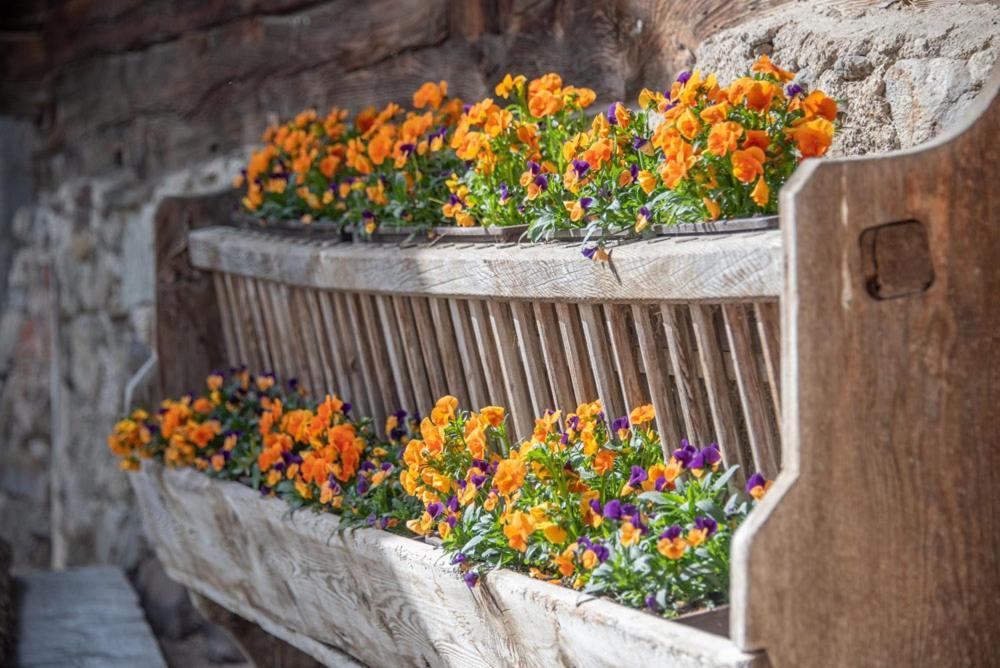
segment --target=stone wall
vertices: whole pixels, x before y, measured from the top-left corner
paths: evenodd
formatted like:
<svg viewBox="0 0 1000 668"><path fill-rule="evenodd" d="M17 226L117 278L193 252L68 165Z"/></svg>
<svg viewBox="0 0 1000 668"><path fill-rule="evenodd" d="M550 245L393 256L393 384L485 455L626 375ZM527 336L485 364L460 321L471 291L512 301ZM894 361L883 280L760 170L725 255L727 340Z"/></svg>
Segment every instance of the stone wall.
<svg viewBox="0 0 1000 668"><path fill-rule="evenodd" d="M488 2L436 0L268 0L186 3L180 11L169 1L109 3L81 0L73 3L23 3L22 15L0 17L0 122L26 124L37 136L29 169L39 195L13 219L12 262L0 332L0 518L20 563L67 565L97 561L135 567L145 553L127 482L106 451L105 436L120 410L124 384L150 352L153 296L151 230L155 209L164 196L224 189L269 117L334 103L354 107L404 99L425 79L448 79L455 93L475 99L508 69L534 75L558 69L572 82L595 87L603 101L634 98L641 86L664 87L678 71L694 63L732 77L761 51L841 99L844 115L838 153L859 153L910 146L935 134L957 114L981 85L996 56L997 4L961 2L927 8L925 2L669 2L665 0L618 0L596 3L557 0Z"/></svg>

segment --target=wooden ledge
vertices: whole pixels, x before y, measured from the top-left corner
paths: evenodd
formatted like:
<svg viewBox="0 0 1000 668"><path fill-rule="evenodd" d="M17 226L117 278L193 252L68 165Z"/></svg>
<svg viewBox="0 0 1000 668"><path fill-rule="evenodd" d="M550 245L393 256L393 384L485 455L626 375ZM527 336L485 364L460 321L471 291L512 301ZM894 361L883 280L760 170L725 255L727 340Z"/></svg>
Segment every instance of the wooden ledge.
<svg viewBox="0 0 1000 668"><path fill-rule="evenodd" d="M781 230L683 237L665 237L627 244L613 249L610 263L593 262L581 256L578 242L557 242L541 244L463 244L444 241L434 245L402 248L394 244L362 244L304 239L226 227L210 227L191 232L189 238L191 260L196 268L277 281L299 286L355 292L461 297L562 301L718 301L777 298L781 290Z"/></svg>
<svg viewBox="0 0 1000 668"><path fill-rule="evenodd" d="M170 577L331 665L343 660L341 650L370 665L550 666L555 665L619 666L624 665L663 665L687 667L760 665L760 656L739 651L730 639L600 599L586 599L580 593L506 570L488 572L474 590L468 589L441 549L412 539L373 529L338 532L338 517L305 511L289 516L285 503L235 483L215 481L193 470L171 470L146 461L141 472L131 477L150 537Z"/></svg>

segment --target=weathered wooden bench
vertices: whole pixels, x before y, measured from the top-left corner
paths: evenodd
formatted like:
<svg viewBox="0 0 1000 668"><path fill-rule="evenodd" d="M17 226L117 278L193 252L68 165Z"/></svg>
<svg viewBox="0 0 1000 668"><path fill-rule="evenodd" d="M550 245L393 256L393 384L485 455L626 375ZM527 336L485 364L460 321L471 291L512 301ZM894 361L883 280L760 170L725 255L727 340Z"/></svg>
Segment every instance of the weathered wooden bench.
<svg viewBox="0 0 1000 668"><path fill-rule="evenodd" d="M652 399L666 444L682 436L719 442L728 460L779 475L774 488L735 537L729 628L695 628L684 620L668 621L508 572L492 572L470 593L430 545L368 529L334 536L335 516L284 516L284 506L231 483L219 484L190 472L149 467L133 480L158 554L174 578L326 661L335 647L373 665L997 665L1000 657L992 638L992 593L1000 588L1000 494L992 479L1000 457L1000 198L994 185L1000 168L1000 72L957 126L932 144L889 155L804 163L781 193L781 231L642 243L616 249L611 267L587 262L571 246L489 247L462 244L404 249L265 236L227 229L159 225L158 390L171 393L197 386L211 367L241 362L299 376L310 386L341 388L365 412L381 416L399 406L426 410L437 395L452 392L473 405L489 402L509 405L517 430L548 405L571 406L596 394L614 415L632 404ZM205 202L191 204L183 219L201 227L220 218L197 213Z"/></svg>

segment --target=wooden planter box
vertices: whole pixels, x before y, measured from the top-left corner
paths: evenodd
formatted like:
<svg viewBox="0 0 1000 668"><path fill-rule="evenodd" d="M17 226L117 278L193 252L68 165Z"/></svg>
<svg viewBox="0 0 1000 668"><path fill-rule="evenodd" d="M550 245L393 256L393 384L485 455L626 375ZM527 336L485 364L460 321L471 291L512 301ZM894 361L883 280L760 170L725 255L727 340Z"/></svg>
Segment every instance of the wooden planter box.
<svg viewBox="0 0 1000 668"><path fill-rule="evenodd" d="M235 483L214 481L193 470L170 470L148 463L133 480L147 530L170 577L246 618L328 664L337 665L345 652L370 666L593 666L654 665L682 667L762 665L749 654L739 651L727 637L697 628L691 623L725 628L725 618L695 616L686 624L666 620L601 599L587 599L577 592L506 570L488 572L473 591L468 588L441 549L419 541L368 528L339 533L337 516L304 511L289 517L285 503Z"/></svg>
<svg viewBox="0 0 1000 668"><path fill-rule="evenodd" d="M579 604L578 594L505 571L488 575L481 589L470 592L429 544L368 530L338 536L334 516L286 515L283 506L238 486L152 466L134 480L154 545L173 577L331 664L344 651L374 665L739 665L999 665L993 592L1000 590L1000 487L994 481L1000 462L1000 339L1000 231L998 70L958 127L927 146L893 155L805 162L781 192L781 230L631 244L615 250L609 266L582 260L576 243L533 246L452 244L415 248L297 240L216 228L186 232L193 221L217 221L200 205L180 209L181 226L157 218L159 394L193 388L214 365L244 363L302 377L308 386L340 388L366 414L383 415L399 406L425 410L438 394L456 393L465 405L506 404L521 434L541 409L601 397L610 416L650 399L665 439L718 440L727 459L780 476L734 538L728 638L599 600ZM776 312L779 294L782 336L779 362ZM780 407L782 442L779 450L775 422Z"/></svg>

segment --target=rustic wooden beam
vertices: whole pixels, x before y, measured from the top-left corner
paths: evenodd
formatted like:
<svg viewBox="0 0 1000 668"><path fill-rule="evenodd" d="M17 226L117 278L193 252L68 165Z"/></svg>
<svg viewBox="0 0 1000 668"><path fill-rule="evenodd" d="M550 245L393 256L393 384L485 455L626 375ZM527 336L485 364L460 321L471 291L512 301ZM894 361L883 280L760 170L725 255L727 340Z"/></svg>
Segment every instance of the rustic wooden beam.
<svg viewBox="0 0 1000 668"><path fill-rule="evenodd" d="M780 193L787 275L782 304L782 341L784 469L766 498L736 535L733 552L733 638L745 649L765 649L772 665L999 665L994 594L1000 589L1000 496L995 474L1000 467L1000 381L1000 192L995 185L1000 166L1000 71L999 67L963 120L934 142L912 150L868 158L806 162Z"/></svg>
<svg viewBox="0 0 1000 668"><path fill-rule="evenodd" d="M191 264L189 252L189 233L231 214L239 200L234 190L219 194L193 197L166 197L159 206L154 217L154 233L156 316L154 347L159 356L157 396L176 396L204 387L205 375L214 368L227 366L227 356L222 318L212 274Z"/></svg>
<svg viewBox="0 0 1000 668"><path fill-rule="evenodd" d="M581 256L578 243L526 244L519 247L489 245L399 248L395 246L322 243L303 244L299 238L223 227L195 231L190 238L193 261L198 268L270 279L303 286L344 291L448 297L575 301L715 301L777 298L781 287L780 231L667 238L628 244L613 249L611 263L589 261Z"/></svg>

